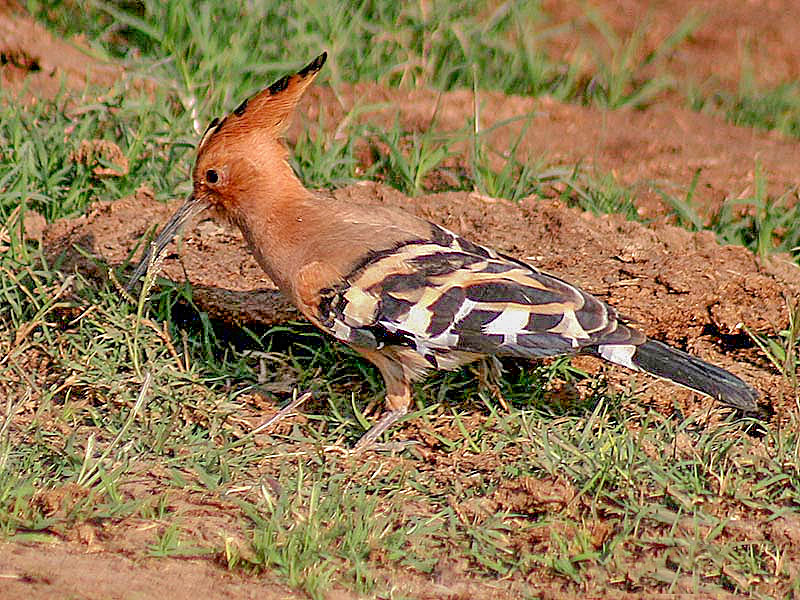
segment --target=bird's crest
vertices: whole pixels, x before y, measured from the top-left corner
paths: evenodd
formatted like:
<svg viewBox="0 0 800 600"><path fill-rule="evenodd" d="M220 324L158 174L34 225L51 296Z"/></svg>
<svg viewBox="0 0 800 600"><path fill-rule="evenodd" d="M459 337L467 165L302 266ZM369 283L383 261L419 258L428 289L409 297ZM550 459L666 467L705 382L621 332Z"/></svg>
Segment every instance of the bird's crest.
<svg viewBox="0 0 800 600"><path fill-rule="evenodd" d="M253 96L245 100L227 116L222 119L216 118L209 125L198 144L197 151L199 155L212 139L238 135L244 133L255 131L267 133L277 138L284 133L294 109L307 88L313 81L327 58L327 53L323 52L297 73L284 76Z"/></svg>

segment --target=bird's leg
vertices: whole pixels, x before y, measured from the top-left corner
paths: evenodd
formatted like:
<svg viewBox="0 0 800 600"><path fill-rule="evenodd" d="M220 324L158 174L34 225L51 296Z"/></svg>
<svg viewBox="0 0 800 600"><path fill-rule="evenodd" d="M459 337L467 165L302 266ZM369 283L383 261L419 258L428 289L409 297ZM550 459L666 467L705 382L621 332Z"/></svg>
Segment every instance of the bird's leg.
<svg viewBox="0 0 800 600"><path fill-rule="evenodd" d="M479 361L477 368L477 374L480 384L489 390L490 393L506 412L510 411L508 403L503 394L501 384L503 371L503 367L498 358L493 355Z"/></svg>
<svg viewBox="0 0 800 600"><path fill-rule="evenodd" d="M265 422L260 425L251 432L252 435L274 426L278 423L294 413L295 410L302 404L312 397L312 392L308 391L298 397L296 390L295 392L293 400Z"/></svg>
<svg viewBox="0 0 800 600"><path fill-rule="evenodd" d="M411 383L402 365L376 352L359 350L362 354L378 366L383 376L386 386L386 410L378 420L359 440L355 446L354 450L361 451L369 447L386 431L394 425L397 421L408 413L411 400Z"/></svg>
<svg viewBox="0 0 800 600"><path fill-rule="evenodd" d="M389 410L385 411L378 421L359 439L354 448L355 451L362 451L368 448L374 444L378 437L390 428L401 418L408 413L407 409Z"/></svg>

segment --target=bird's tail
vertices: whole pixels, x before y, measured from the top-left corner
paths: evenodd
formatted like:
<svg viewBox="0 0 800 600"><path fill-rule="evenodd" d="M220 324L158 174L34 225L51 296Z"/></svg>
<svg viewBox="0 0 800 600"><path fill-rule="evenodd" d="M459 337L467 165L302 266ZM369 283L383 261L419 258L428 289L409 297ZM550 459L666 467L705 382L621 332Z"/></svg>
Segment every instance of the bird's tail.
<svg viewBox="0 0 800 600"><path fill-rule="evenodd" d="M655 340L649 340L637 345L618 345L602 344L597 347L597 353L604 358L617 364L655 375L709 396L720 402L738 409L746 413L755 413L759 412L757 391L738 377L727 371Z"/></svg>

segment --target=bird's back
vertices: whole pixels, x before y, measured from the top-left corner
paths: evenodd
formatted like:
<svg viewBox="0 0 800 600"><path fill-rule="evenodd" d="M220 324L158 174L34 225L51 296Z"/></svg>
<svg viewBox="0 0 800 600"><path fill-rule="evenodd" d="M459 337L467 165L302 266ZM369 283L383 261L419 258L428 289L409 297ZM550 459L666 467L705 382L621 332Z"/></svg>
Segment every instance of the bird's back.
<svg viewBox="0 0 800 600"><path fill-rule="evenodd" d="M446 229L399 210L378 206L351 205L320 195L315 200L329 216L323 260L318 250L312 253L317 264L326 261L335 267L327 271L334 275L321 292L322 299L317 305L319 322L338 338L358 346L376 348L385 345L406 345L419 351L433 367L448 366L448 357L455 352L526 357L530 358L578 352L585 347L606 343L641 343L645 336L621 324L615 311L597 298L530 265L463 238Z"/></svg>

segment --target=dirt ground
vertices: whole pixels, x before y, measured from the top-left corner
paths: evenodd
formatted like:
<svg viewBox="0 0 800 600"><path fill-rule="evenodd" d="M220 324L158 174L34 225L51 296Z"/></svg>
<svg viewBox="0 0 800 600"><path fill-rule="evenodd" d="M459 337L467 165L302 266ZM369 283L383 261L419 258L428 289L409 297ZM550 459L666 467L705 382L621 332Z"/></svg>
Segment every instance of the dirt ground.
<svg viewBox="0 0 800 600"><path fill-rule="evenodd" d="M700 176L693 200L700 215L706 218L719 209L725 199L744 197L753 192L754 171L758 160L768 183L768 192L777 196L796 188L797 142L774 133L736 127L717 117L699 113L665 102L647 110L623 109L611 111L563 103L552 99L509 96L496 92L479 92L481 128L493 131L484 137L495 151L491 157L494 168L502 168L504 161L500 154L519 139L515 157L524 163L544 159L549 166L582 164L587 169L613 173L622 183L636 187L638 213L647 220L664 220L671 210L657 191L660 187L683 198L698 170ZM462 131L473 116L474 99L471 91L461 90L441 93L426 89L407 91L390 90L377 84L364 83L339 89L340 106L328 88L314 88L302 102L312 117L321 106L328 113L326 122L337 122L355 106L378 104L391 107L362 113L360 119L391 127L397 117L407 131L425 131L433 121L438 129L444 131ZM467 141L451 146L454 152L466 152ZM300 128L296 125L290 132L289 140ZM497 126L502 122L515 117L521 118ZM527 127L525 135L520 140L520 132Z"/></svg>
<svg viewBox="0 0 800 600"><path fill-rule="evenodd" d="M123 76L123 68L91 59L88 49L82 50L80 40L65 41L51 36L48 31L24 13L15 0L0 0L0 88L25 91L25 101L35 101L39 98L53 98L64 84L67 89L81 92L89 82L107 86Z"/></svg>
<svg viewBox="0 0 800 600"><path fill-rule="evenodd" d="M647 334L691 350L738 373L763 390L780 390L781 380L754 350L734 350L744 324L756 331L772 331L785 325L788 315L784 298L795 298L800 292L800 271L783 256L761 262L741 246L719 246L710 232L693 234L674 226L659 224L647 227L615 214L599 217L550 201L529 198L517 204L462 191L411 198L381 184L363 183L338 190L336 194L355 203L380 203L403 208L440 223L469 238L479 240L576 282L640 324ZM228 322L275 324L298 315L255 263L238 232L207 217L185 235L180 251L175 245L164 262L162 275L180 281L188 274L196 303L212 316ZM63 268L106 278L106 272L70 248L80 246L113 265L121 264L153 223L164 223L180 202L162 206L143 192L131 198L100 205L84 217L56 222L44 231L44 242L49 253L68 256ZM661 395L667 411L675 394ZM779 412L789 396L772 405ZM653 384L655 398L662 384Z"/></svg>
<svg viewBox="0 0 800 600"><path fill-rule="evenodd" d="M800 49L794 42L800 34L800 4L789 0L745 0L738 2L727 0L656 0L649 2L634 0L605 0L591 3L622 40L626 39L645 23L643 44L646 52L656 49L687 15L694 13L702 18L700 25L687 41L668 57L670 71L679 79L734 89L741 78L743 65L749 64L757 83L768 86L800 78ZM552 36L548 48L551 53L569 60L578 52L587 52L578 40L591 39L593 48L602 49L604 45L601 34L588 21L580 3L545 0L544 9L554 25L569 24L566 34Z"/></svg>
<svg viewBox="0 0 800 600"><path fill-rule="evenodd" d="M596 217L550 200L526 199L517 205L471 193L447 193L410 198L376 183L353 185L336 193L355 201L400 206L582 285L640 323L646 333L691 351L750 380L772 403L776 421L788 410L790 398L782 393L783 382L745 340L743 325L757 331L772 331L787 325L786 301L800 294L800 270L784 256L762 261L740 247L720 247L710 233L693 234L668 224L668 213L652 183L665 181L687 188L698 168L702 170L696 198L707 216L726 199L751 192L756 159L762 166L774 194L797 188L800 142L772 133L734 127L719 118L689 111L671 96L645 110L602 111L541 98L507 97L495 92L480 92L481 127L526 114L532 122L519 147L519 160L545 158L548 164L593 164L642 190L636 202L642 215L655 221L648 227L615 215ZM231 575L218 564L201 558L144 560L122 541L100 544L76 534L74 540L56 540L46 545L0 544L0 595L4 598L98 598L163 595L172 598L194 598L212 588L230 598L304 598L268 578L249 579ZM648 44L656 45L693 5L709 13L701 27L669 62L676 76L703 84L736 85L742 56L748 56L761 83L765 85L800 76L800 4L791 0L708 1L670 0L642 3L631 0L606 0L601 11L619 32L627 33L649 13ZM238 232L203 218L166 257L163 275L178 280L189 277L197 304L213 316L229 322L277 323L298 316L246 252ZM82 90L88 80L108 84L123 74L119 68L90 61L78 48L52 37L9 2L0 2L0 85L50 98L64 80L71 89ZM65 270L76 269L100 279L108 274L70 249L76 243L114 267L120 265L148 228L164 222L175 206L156 203L150 191L142 188L134 197L96 205L85 217L44 226L31 221L30 236L41 236L49 254L67 253ZM328 124L360 105L391 101L393 108L364 112L359 118L390 125L397 114L406 129L423 130L430 126L437 100L436 126L444 130L462 130L475 109L471 91L392 90L368 82L338 89L338 100L328 88L316 87L302 106L311 119L319 109L329 112ZM575 40L590 27L568 3L545 2L554 23L571 26L551 43L552 51L567 56L584 51ZM461 579L448 588L421 580L412 582L423 597L513 597ZM490 137L491 145L501 151L520 133L524 120L498 128ZM644 398L665 411L673 410L674 394L666 401L661 383L648 381ZM707 402L687 392L678 397L681 408L691 412ZM288 137L295 140L305 121L299 118ZM350 593L334 589L330 598L350 598ZM633 594L616 594L614 598L638 598Z"/></svg>

